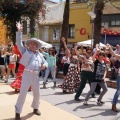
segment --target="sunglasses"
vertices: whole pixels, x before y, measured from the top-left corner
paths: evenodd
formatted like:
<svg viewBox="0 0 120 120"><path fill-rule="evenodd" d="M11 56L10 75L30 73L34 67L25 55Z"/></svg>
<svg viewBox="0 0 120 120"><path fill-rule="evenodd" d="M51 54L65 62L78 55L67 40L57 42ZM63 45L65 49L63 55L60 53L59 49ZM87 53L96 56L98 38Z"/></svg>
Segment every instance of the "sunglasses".
<svg viewBox="0 0 120 120"><path fill-rule="evenodd" d="M91 52L86 52L89 54L91 54Z"/></svg>
<svg viewBox="0 0 120 120"><path fill-rule="evenodd" d="M48 51L52 51L54 50L50 50Z"/></svg>

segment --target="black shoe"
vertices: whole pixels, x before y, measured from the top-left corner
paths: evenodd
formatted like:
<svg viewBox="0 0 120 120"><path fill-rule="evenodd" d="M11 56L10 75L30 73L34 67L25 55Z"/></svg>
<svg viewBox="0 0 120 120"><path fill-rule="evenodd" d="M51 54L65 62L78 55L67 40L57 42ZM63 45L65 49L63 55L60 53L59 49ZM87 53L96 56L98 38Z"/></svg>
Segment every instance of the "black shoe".
<svg viewBox="0 0 120 120"><path fill-rule="evenodd" d="M8 83L9 82L5 80L4 83Z"/></svg>
<svg viewBox="0 0 120 120"><path fill-rule="evenodd" d="M28 92L31 92L33 90L29 89Z"/></svg>
<svg viewBox="0 0 120 120"><path fill-rule="evenodd" d="M67 94L67 91L65 90L62 91L64 92L62 93Z"/></svg>
<svg viewBox="0 0 120 120"><path fill-rule="evenodd" d="M80 99L75 97L74 99L77 101L82 101Z"/></svg>
<svg viewBox="0 0 120 120"><path fill-rule="evenodd" d="M91 96L92 98L96 98L95 94L92 94Z"/></svg>
<svg viewBox="0 0 120 120"><path fill-rule="evenodd" d="M21 120L20 115L19 113L16 113L15 118L15 120Z"/></svg>
<svg viewBox="0 0 120 120"><path fill-rule="evenodd" d="M100 104L105 104L105 102L98 100L97 99L97 103Z"/></svg>
<svg viewBox="0 0 120 120"><path fill-rule="evenodd" d="M34 109L33 113L37 115L41 115L41 113L38 109Z"/></svg>

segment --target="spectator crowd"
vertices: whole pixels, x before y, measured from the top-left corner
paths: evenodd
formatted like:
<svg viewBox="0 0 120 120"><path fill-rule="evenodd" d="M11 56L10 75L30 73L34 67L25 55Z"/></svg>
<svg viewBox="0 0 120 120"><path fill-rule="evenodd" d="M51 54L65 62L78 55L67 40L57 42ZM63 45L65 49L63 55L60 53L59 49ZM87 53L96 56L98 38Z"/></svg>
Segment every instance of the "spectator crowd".
<svg viewBox="0 0 120 120"><path fill-rule="evenodd" d="M64 45L64 48L61 48L58 53L54 47L48 49L44 47L40 47L39 51L43 56L47 62L49 66L45 70L41 70L39 74L43 79L43 88L47 88L48 78L54 79L53 80L53 86L56 87L57 80L56 79L56 75L59 71L63 71L64 80L62 81L64 82L57 86L63 90L61 91L65 94L66 93L71 94L76 93L74 98L76 101L80 101L80 97L87 82L90 86L90 90L86 96L83 104L88 106L88 102L90 95L93 97L97 97L94 95L98 94L100 95L97 101L98 104L103 104L105 103L101 100L107 91L107 85L105 80L108 71L112 71L111 72L110 80L116 80L116 79L120 81L118 75L119 77L120 72L119 67L120 69L120 57L119 59L120 51L120 46L116 45L115 47L111 46L108 44L104 47L102 47L97 44L95 48L91 48L90 46L85 47L81 45L82 46L78 46L75 42L70 50L67 46L64 38L62 38L62 41ZM16 92L19 92L21 84L22 77L22 73L24 69L24 66L20 65L19 60L20 62L21 55L16 45L15 47L12 42L8 42L7 46L0 46L0 78L6 83L8 82L10 77L14 77L16 80L12 82L10 86L15 89ZM119 86L115 95L113 99L112 108L113 111L118 112L117 108L116 107L118 96L119 96L117 92L119 91L120 86ZM30 86L29 90L33 89Z"/></svg>

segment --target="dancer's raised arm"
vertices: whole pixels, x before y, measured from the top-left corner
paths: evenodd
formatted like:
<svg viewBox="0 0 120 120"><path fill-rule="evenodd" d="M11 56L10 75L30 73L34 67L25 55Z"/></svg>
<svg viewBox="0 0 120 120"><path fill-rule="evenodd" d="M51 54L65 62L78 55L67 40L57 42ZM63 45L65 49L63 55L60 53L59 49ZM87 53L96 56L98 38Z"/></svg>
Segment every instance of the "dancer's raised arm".
<svg viewBox="0 0 120 120"><path fill-rule="evenodd" d="M23 45L22 40L22 29L23 29L21 24L19 23L21 22L17 22L16 25L16 26L18 30L16 33L16 45L17 45L20 52L22 55L24 53L26 49Z"/></svg>
<svg viewBox="0 0 120 120"><path fill-rule="evenodd" d="M115 53L112 48L108 43L107 46L110 50L110 53L114 56L119 60L120 60L120 54L115 54ZM120 52L120 47L119 50Z"/></svg>
<svg viewBox="0 0 120 120"><path fill-rule="evenodd" d="M63 36L62 39L61 39L64 45L64 47L66 51L66 52L70 58L71 55L70 52L66 44L65 39Z"/></svg>

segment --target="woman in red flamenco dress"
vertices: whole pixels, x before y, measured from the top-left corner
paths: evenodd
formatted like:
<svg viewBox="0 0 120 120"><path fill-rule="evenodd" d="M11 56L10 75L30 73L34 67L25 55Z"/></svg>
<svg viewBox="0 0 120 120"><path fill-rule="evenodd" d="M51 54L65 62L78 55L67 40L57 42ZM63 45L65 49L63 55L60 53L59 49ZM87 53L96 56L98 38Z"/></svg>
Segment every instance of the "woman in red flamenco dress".
<svg viewBox="0 0 120 120"><path fill-rule="evenodd" d="M15 92L19 92L20 90L21 85L22 75L24 70L24 66L21 64L19 64L18 72L17 72L15 81L13 81L10 85L14 90L15 88ZM20 59L22 56L17 47L18 46L14 46L15 55L16 53L19 57ZM31 87L30 86L29 91L31 91Z"/></svg>

